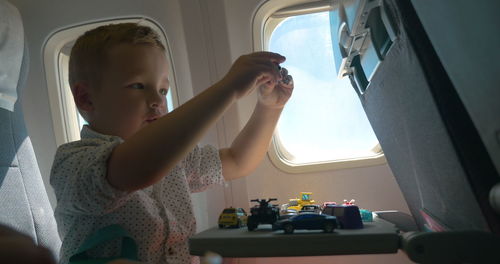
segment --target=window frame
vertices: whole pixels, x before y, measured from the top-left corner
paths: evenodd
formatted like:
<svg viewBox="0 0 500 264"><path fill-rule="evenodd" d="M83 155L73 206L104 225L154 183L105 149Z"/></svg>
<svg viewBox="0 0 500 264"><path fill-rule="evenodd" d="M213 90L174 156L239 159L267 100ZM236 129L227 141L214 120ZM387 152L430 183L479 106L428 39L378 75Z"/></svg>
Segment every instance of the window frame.
<svg viewBox="0 0 500 264"><path fill-rule="evenodd" d="M268 1L262 4L258 9L253 18L252 32L253 38L253 51L263 51L269 44L271 34L278 25L285 19L290 16L300 15L326 11L333 9L338 1L324 0L320 0L312 2L309 0L289 0L285 1ZM296 164L289 161L286 157L291 155L286 153L286 150L279 139L278 133L275 132L273 136L271 146L268 152L268 155L272 163L279 169L288 173L298 173L317 172L342 169L363 167L380 165L388 163L379 143L372 150L377 153L373 156L367 157L338 160L326 161L303 164Z"/></svg>
<svg viewBox="0 0 500 264"><path fill-rule="evenodd" d="M85 32L96 27L112 23L139 23L150 27L160 35L160 41L164 44L169 70L170 90L172 97L172 103L174 108L179 105L179 101L176 83L175 73L168 39L162 27L152 19L144 17L127 17L123 18L93 21L71 26L57 31L51 34L46 41L43 48L43 63L47 85L54 133L57 146L80 139L80 128L78 120L78 111L75 104L70 90L65 87L64 82L66 81L61 66L66 56L61 56L62 53L70 51L67 50L63 51L68 44L76 40L76 38Z"/></svg>

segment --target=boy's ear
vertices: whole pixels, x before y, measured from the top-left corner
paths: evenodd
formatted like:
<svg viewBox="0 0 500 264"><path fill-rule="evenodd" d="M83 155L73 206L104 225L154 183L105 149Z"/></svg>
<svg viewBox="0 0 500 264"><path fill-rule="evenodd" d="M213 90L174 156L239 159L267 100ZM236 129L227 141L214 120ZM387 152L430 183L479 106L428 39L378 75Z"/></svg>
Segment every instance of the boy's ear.
<svg viewBox="0 0 500 264"><path fill-rule="evenodd" d="M86 112L91 112L93 109L93 105L90 94L90 86L86 83L82 82L78 82L73 85L73 94L75 103L78 108Z"/></svg>

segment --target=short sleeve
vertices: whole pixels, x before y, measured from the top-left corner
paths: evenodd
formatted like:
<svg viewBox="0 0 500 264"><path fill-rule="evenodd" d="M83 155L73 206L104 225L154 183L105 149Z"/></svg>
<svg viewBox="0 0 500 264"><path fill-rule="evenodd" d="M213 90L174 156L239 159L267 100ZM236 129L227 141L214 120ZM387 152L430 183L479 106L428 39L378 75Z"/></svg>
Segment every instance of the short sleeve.
<svg viewBox="0 0 500 264"><path fill-rule="evenodd" d="M205 190L211 185L224 183L224 179L222 175L222 167L218 149L211 145L205 145L204 147L196 146L183 162L183 166L186 172L186 175L189 186L190 192L200 192Z"/></svg>
<svg viewBox="0 0 500 264"><path fill-rule="evenodd" d="M108 160L114 148L123 141L118 137L104 135L99 138L89 138L63 145L58 148L51 171L51 184L54 188L58 202L57 210L68 213L94 215L102 215L108 213L123 204L127 199L128 193L116 189L110 185L106 177Z"/></svg>

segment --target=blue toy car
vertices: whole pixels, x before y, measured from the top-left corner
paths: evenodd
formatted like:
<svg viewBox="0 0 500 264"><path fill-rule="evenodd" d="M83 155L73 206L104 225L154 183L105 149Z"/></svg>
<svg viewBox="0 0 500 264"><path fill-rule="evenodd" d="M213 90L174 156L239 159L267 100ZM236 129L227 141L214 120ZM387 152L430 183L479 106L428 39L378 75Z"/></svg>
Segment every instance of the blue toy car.
<svg viewBox="0 0 500 264"><path fill-rule="evenodd" d="M301 214L285 219L277 221L272 226L273 230L284 230L284 233L289 234L293 233L295 229L321 230L323 230L328 233L332 233L336 227L337 229L337 221L335 216L317 214L311 213L306 214Z"/></svg>

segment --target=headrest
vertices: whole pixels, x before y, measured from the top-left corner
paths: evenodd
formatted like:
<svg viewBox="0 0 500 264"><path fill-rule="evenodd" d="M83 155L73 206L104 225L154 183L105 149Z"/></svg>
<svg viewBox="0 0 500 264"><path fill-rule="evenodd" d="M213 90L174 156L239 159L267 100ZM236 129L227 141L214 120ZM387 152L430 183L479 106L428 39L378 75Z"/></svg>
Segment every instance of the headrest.
<svg viewBox="0 0 500 264"><path fill-rule="evenodd" d="M24 30L20 14L16 7L9 3L3 0L0 0L0 107L8 110L13 111L15 103L17 99L17 90L24 51Z"/></svg>

